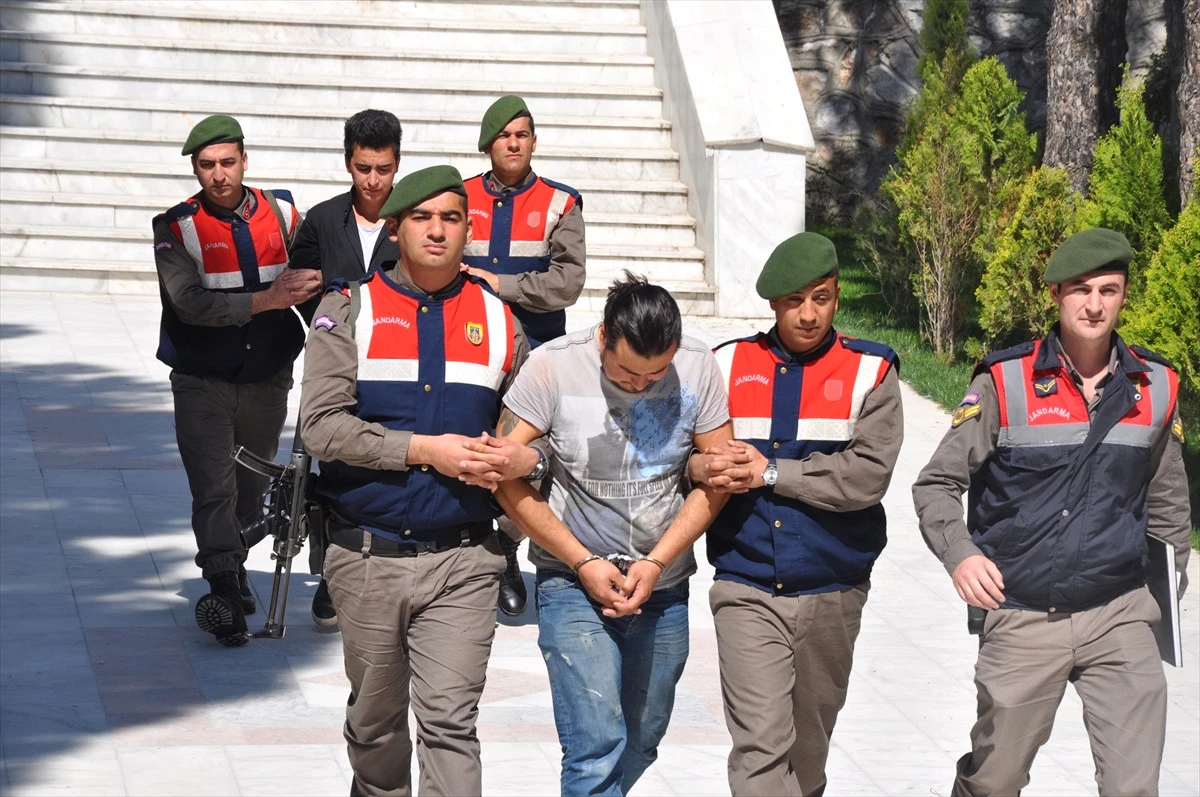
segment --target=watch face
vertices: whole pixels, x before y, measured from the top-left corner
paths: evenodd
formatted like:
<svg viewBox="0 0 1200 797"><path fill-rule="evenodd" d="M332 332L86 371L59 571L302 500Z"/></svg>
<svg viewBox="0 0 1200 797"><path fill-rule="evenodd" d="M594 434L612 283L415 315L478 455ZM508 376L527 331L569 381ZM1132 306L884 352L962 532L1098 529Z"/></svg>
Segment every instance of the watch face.
<svg viewBox="0 0 1200 797"><path fill-rule="evenodd" d="M777 482L777 468L773 465L768 467L764 470L763 477L764 485L772 486Z"/></svg>

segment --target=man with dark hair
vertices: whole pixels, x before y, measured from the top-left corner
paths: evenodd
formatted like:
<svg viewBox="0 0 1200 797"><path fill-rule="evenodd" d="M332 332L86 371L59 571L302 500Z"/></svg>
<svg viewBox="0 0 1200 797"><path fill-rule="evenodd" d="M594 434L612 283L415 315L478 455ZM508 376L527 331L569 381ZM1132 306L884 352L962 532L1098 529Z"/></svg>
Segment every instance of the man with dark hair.
<svg viewBox="0 0 1200 797"><path fill-rule="evenodd" d="M292 364L303 346L305 330L291 307L314 296L321 286L318 275L286 270L299 219L289 191L256 189L242 185L248 163L240 124L230 116L208 116L191 130L183 149L203 190L153 220L154 250L162 307L158 359L170 366L177 441L192 496L192 525L199 549L195 560L212 590L196 603L196 623L227 647L244 645L248 640L245 616L257 610L243 567L247 553L239 530L259 515L266 478L237 466L229 454L240 444L266 460L275 457L292 379Z"/></svg>
<svg viewBox="0 0 1200 797"><path fill-rule="evenodd" d="M716 576L709 595L717 637L723 702L733 745L727 762L732 795L822 795L826 786L825 767L834 726L847 694L854 650L874 563L886 544L886 518L882 504L904 436L897 356L888 346L839 335L833 326L840 292L834 243L817 233L803 232L781 243L767 260L755 288L769 302L777 323L766 333L720 345L715 352L728 387L729 406L737 442L691 457L692 479L736 491L707 534L707 548Z"/></svg>
<svg viewBox="0 0 1200 797"><path fill-rule="evenodd" d="M408 725L409 702L416 717L421 794L465 795L482 793L480 754L476 723L495 626L495 586L504 564L492 529L497 510L486 487L534 469L539 454L524 446L498 444L477 454L466 445L493 428L500 410L500 396L522 364L529 348L507 305L458 267L471 229L461 177L452 166L435 166L415 172L397 182L382 212L400 257L354 284L335 283L322 300L307 345L301 409L302 438L323 469L317 492L332 514L325 570L341 630L351 694L346 709L345 735L354 776L351 794L369 796L410 794L411 743Z"/></svg>
<svg viewBox="0 0 1200 797"><path fill-rule="evenodd" d="M550 479L548 502L525 481L502 481L495 495L511 519L532 539L531 558L536 565L540 647L547 664L562 757L562 794L625 794L654 760L671 714L675 690L688 654L688 577L696 570L692 547L726 500L705 486L687 493L685 469L692 447L716 445L732 438L724 391L714 357L705 345L682 335L678 306L666 290L628 274L611 287L601 325L558 338L536 349L505 397L499 432L509 441L524 445L545 434L551 453L529 475Z"/></svg>
<svg viewBox="0 0 1200 797"><path fill-rule="evenodd" d="M1045 338L991 354L982 360L942 442L912 488L921 531L930 549L942 560L962 601L984 612L975 675L978 719L971 732L972 751L959 758L952 793L958 797L1019 793L1027 784L1035 753L1047 740L1068 681L1081 698L1101 795L1156 795L1166 727L1167 689L1152 625L1160 620L1160 608L1146 586L1147 531L1172 544L1182 594L1190 549L1188 492L1181 454L1183 428L1177 412L1177 374L1165 360L1144 348L1127 345L1115 331L1127 294L1128 265L1134 254L1123 234L1100 227L1080 232L1064 241L1047 262L1044 277L1059 318ZM969 492L966 523L961 494Z"/></svg>
<svg viewBox="0 0 1200 797"><path fill-rule="evenodd" d="M355 280L398 257L397 247L384 230L385 222L380 212L391 192L393 179L398 169L402 131L400 121L390 112L368 109L356 113L346 121L344 128L345 166L353 181L350 191L317 204L308 213L293 250L291 268L319 270L326 287L335 279ZM311 614L317 625L336 626L336 614L330 599L326 580L322 578L314 595ZM324 542L317 533L309 537L311 573L320 573L325 550ZM307 323L311 321L319 299L315 298L299 308Z"/></svg>
<svg viewBox="0 0 1200 797"><path fill-rule="evenodd" d="M489 154L491 170L466 181L470 211L474 225L474 240L465 249L464 268L470 273L485 280L498 296L511 304L533 348L565 334L566 309L577 301L585 282L585 245L581 195L571 187L535 175L530 164L537 142L533 118L523 98L511 94L497 99L487 110L481 122L478 149ZM499 607L506 615L519 616L525 609L527 594L517 559L519 532L502 522L510 537L502 537L508 562L499 593Z"/></svg>

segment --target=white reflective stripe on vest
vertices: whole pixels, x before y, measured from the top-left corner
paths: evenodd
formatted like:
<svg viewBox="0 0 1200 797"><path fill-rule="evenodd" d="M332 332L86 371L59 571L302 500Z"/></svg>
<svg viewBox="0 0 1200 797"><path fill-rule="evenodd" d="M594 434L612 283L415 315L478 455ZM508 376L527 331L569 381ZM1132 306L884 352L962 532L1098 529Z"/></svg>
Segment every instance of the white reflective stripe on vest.
<svg viewBox="0 0 1200 797"><path fill-rule="evenodd" d="M875 355L861 354L859 365L854 384L849 417L851 431L853 427L853 421L859 417L866 397L875 385L883 358ZM808 438L811 439L849 439L848 432L846 438Z"/></svg>
<svg viewBox="0 0 1200 797"><path fill-rule="evenodd" d="M855 420L832 418L803 418L798 421L796 439L800 441L850 441L855 425Z"/></svg>
<svg viewBox="0 0 1200 797"><path fill-rule="evenodd" d="M730 343L719 348L714 354L728 390L731 377L733 359L735 350L738 348L739 343Z"/></svg>
<svg viewBox="0 0 1200 797"><path fill-rule="evenodd" d="M508 352L508 338L504 303L494 295L481 289L485 305L488 353L488 365L473 363L450 361L445 362L445 380L447 384L471 384L498 390L503 382L505 375L504 367Z"/></svg>
<svg viewBox="0 0 1200 797"><path fill-rule="evenodd" d="M287 267L287 262L283 262L285 263L263 266L259 266L258 270L260 282L265 285L275 280Z"/></svg>
<svg viewBox="0 0 1200 797"><path fill-rule="evenodd" d="M244 281L240 271L212 274L205 273L201 270L200 276L200 281L204 288L212 290L219 290L240 288L244 286Z"/></svg>
<svg viewBox="0 0 1200 797"><path fill-rule="evenodd" d="M769 439L770 435L772 419L768 417L732 417L734 438L741 440Z"/></svg>
<svg viewBox="0 0 1200 797"><path fill-rule="evenodd" d="M799 441L847 441L851 439L856 421L836 418L806 418L797 420L795 439ZM772 419L769 417L733 417L734 437L740 440L771 440Z"/></svg>
<svg viewBox="0 0 1200 797"><path fill-rule="evenodd" d="M571 194L556 188L548 207L546 223L543 237L543 241L548 242L550 236L558 221L562 217Z"/></svg>
<svg viewBox="0 0 1200 797"><path fill-rule="evenodd" d="M196 264L201 276L204 277L202 246L198 235L193 217L189 215L181 218L177 221L185 248ZM240 272L238 276L240 287Z"/></svg>
<svg viewBox="0 0 1200 797"><path fill-rule="evenodd" d="M275 204L279 209L283 218L284 224L282 232L286 240L289 237L293 227L297 212L293 205L285 200L275 197Z"/></svg>
<svg viewBox="0 0 1200 797"><path fill-rule="evenodd" d="M549 254L549 247L547 242L543 240L537 241L511 241L509 251L510 257L544 257Z"/></svg>
<svg viewBox="0 0 1200 797"><path fill-rule="evenodd" d="M489 254L490 244L490 240L473 240L464 247L463 256L481 257L485 257Z"/></svg>

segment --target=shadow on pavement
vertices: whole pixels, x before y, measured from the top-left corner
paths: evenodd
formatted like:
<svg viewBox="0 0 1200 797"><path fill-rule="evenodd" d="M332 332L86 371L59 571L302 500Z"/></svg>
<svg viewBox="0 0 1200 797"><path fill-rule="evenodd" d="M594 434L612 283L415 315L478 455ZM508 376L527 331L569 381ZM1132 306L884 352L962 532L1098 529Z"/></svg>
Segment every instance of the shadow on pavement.
<svg viewBox="0 0 1200 797"><path fill-rule="evenodd" d="M194 625L192 603L208 589L192 562L195 549L189 522L190 497L176 448L169 385L98 366L48 362L29 365L28 349L22 364L4 363L0 389L0 737L7 786L35 781L40 760L65 753L84 758L114 756L117 745L233 744L271 726L329 742L340 723L343 707L314 707L304 698L301 675L310 661L340 656L340 641L316 634L308 617L307 551L295 560L286 639L256 640L242 649L224 649ZM252 631L263 626L273 573L267 552L269 539L251 554L250 570L261 608L249 619ZM6 341L38 333L22 325L2 324L0 338Z"/></svg>

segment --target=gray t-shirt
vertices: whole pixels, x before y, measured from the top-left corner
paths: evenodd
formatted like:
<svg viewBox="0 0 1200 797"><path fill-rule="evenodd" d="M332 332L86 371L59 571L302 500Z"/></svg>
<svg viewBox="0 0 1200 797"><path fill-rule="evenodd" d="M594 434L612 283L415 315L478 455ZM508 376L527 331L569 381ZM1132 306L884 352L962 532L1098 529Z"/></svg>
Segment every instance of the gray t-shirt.
<svg viewBox="0 0 1200 797"><path fill-rule="evenodd" d="M562 336L533 351L503 401L515 415L547 433L551 449L549 506L583 545L596 554L622 553L636 558L648 554L675 518L684 502L683 481L695 434L715 430L729 419L725 386L717 364L707 345L685 336L665 376L639 393L628 393L605 377L601 365L597 328ZM669 566L657 585L667 588L689 577L697 568L690 549ZM539 568L564 571L570 568L531 542L530 559Z"/></svg>

